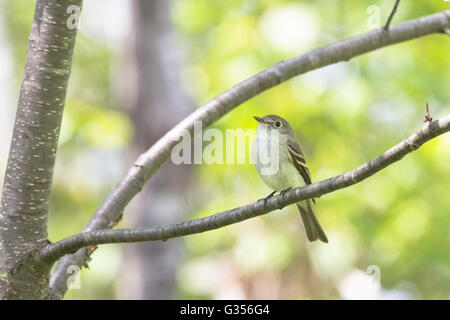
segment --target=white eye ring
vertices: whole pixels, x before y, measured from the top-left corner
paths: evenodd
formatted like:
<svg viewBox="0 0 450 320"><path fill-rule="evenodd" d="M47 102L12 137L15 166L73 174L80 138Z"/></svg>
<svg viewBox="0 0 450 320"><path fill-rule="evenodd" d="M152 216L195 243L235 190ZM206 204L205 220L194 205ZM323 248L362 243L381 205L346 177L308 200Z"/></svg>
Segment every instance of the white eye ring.
<svg viewBox="0 0 450 320"><path fill-rule="evenodd" d="M283 124L279 121L277 121L274 123L275 127L280 128L282 125Z"/></svg>

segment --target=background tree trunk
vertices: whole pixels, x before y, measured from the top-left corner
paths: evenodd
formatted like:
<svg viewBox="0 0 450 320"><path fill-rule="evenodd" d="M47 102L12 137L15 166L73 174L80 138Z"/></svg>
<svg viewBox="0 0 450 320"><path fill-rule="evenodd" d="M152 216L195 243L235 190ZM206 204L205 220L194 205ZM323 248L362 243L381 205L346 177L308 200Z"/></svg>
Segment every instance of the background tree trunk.
<svg viewBox="0 0 450 320"><path fill-rule="evenodd" d="M154 143L167 131L193 110L193 104L183 89L181 81L180 56L170 17L171 0L136 0L132 2L134 45L134 49L131 69L133 70L134 93L130 95L131 101L125 105L132 105L131 115L135 126L135 136L132 148L132 159ZM182 249L180 238L166 242L138 243L125 247L124 266L120 282L126 282L128 286L121 286L118 292L119 298L138 299L168 299L173 297L176 270ZM134 226L147 226L163 224L181 220L188 211L185 196L190 174L189 168L168 163L158 172L132 202L130 218Z"/></svg>

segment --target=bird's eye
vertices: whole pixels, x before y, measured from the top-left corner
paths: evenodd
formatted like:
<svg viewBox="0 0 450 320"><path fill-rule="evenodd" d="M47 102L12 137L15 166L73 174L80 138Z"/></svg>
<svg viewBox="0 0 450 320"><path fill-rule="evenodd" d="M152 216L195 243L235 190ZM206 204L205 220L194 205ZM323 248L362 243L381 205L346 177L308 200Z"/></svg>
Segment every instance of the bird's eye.
<svg viewBox="0 0 450 320"><path fill-rule="evenodd" d="M283 124L279 121L277 121L274 123L275 127L280 128L282 125Z"/></svg>

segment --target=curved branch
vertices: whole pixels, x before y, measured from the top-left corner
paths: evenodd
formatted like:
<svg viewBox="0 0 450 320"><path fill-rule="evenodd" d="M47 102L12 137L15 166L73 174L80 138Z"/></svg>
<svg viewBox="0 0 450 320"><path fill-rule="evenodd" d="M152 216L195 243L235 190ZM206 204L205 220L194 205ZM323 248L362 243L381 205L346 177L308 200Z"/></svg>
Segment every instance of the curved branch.
<svg viewBox="0 0 450 320"><path fill-rule="evenodd" d="M415 133L407 139L401 142L374 159L349 172L313 184L287 191L282 195L272 197L266 200L262 199L254 203L212 215L207 217L169 225L143 228L91 231L78 234L49 245L39 251L41 258L48 261L53 261L65 254L71 253L83 247L102 244L163 240L213 230L271 212L302 200L316 198L328 193L353 185L373 175L391 164L400 160L407 154L417 149L427 141L450 130L450 114L438 121L426 122L422 129Z"/></svg>
<svg viewBox="0 0 450 320"><path fill-rule="evenodd" d="M450 26L450 10L448 10L398 24L390 28L388 34L379 29L357 36L311 51L305 54L281 62L260 72L226 91L195 111L167 133L147 151L141 155L129 170L124 178L110 194L97 210L83 231L85 232L110 228L115 225L120 218L124 209L133 198L142 188L146 182L170 156L171 151L178 142L183 133L193 131L195 121L201 121L203 127L208 126L219 119L227 113L249 99L295 76L332 64L343 61L347 61L356 56L390 45L436 33L444 33ZM53 272L50 283L53 294L57 297L62 297L67 289L66 282L68 275L66 271L69 266L74 265L82 266L89 258L89 251L85 248L72 255L63 258Z"/></svg>

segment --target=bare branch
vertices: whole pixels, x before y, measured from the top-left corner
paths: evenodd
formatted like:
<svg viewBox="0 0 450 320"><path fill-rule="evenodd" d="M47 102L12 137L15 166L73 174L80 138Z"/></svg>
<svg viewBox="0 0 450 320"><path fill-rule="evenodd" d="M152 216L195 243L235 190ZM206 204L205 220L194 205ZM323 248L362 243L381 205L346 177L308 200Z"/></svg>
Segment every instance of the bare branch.
<svg viewBox="0 0 450 320"><path fill-rule="evenodd" d="M347 61L356 56L390 45L436 33L441 33L450 26L450 10L448 10L399 24L391 28L389 33L383 34L376 30L329 45L281 62L258 73L228 90L198 109L182 121L167 133L148 150L139 157L123 179L111 193L97 210L83 231L86 232L104 229L117 220L133 197L140 191L146 182L170 156L171 150L179 141L185 131L193 132L194 121L201 121L203 127L208 126L222 117L227 113L251 98L295 76L332 64L343 61ZM87 250L84 248L72 255L62 258L52 275L50 283L53 294L57 297L62 297L67 289L66 282L68 275L66 271L70 265L77 265L81 267L89 257Z"/></svg>
<svg viewBox="0 0 450 320"><path fill-rule="evenodd" d="M393 17L394 16L397 9L398 5L400 1L401 0L396 0L396 1L392 10L390 14L386 23L383 28L385 30L383 31L388 31L389 27L390 24Z"/></svg>
<svg viewBox="0 0 450 320"><path fill-rule="evenodd" d="M288 205L307 199L316 198L328 193L347 187L362 181L402 158L407 154L417 149L426 142L450 130L450 114L440 120L432 122L426 122L423 128L374 159L349 172L312 184L287 191L283 194L266 199L262 199L254 203L216 214L207 217L169 225L144 228L90 231L75 235L49 245L40 250L40 255L43 260L53 261L65 254L71 253L81 248L88 246L111 243L120 243L162 240L199 233L216 229L268 213L277 209L281 209Z"/></svg>

